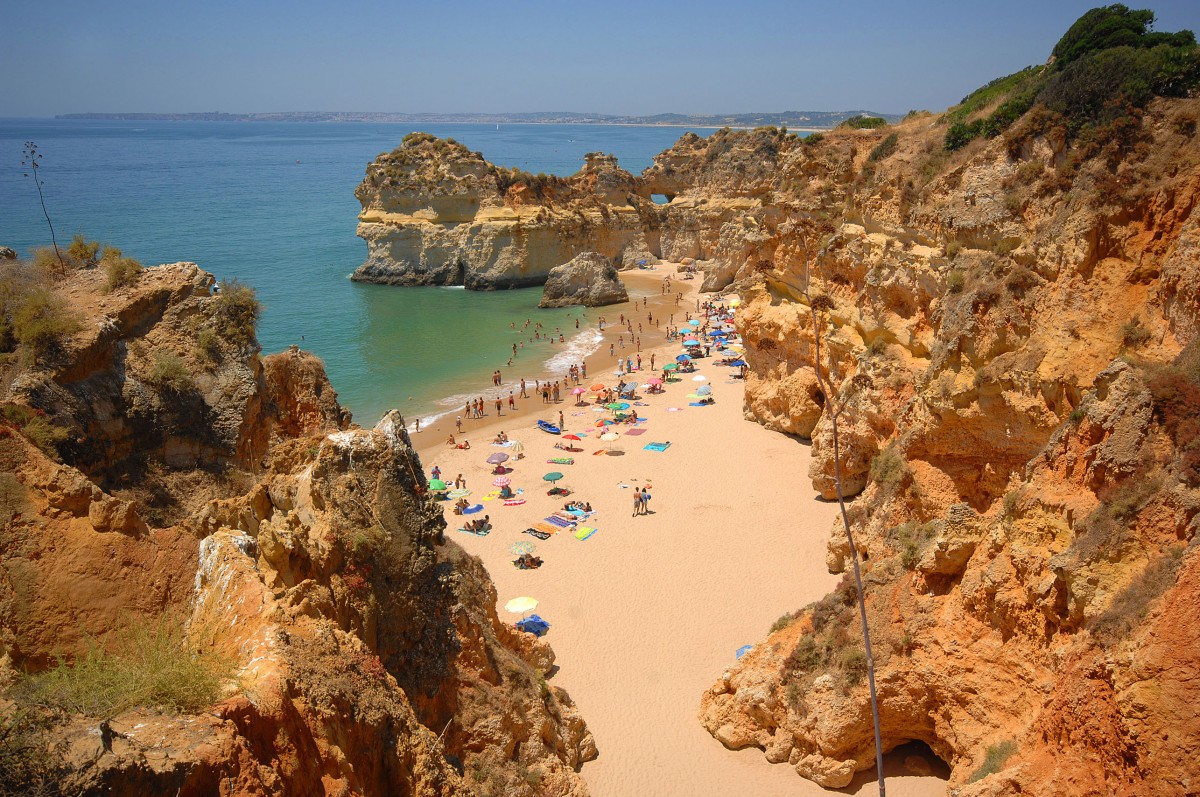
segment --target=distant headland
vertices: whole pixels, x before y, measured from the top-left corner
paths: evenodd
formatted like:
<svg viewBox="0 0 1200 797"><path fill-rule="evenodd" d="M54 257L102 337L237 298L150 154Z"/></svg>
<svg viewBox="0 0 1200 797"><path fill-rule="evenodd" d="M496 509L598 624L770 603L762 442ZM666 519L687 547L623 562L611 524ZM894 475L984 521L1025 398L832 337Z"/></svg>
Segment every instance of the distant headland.
<svg viewBox="0 0 1200 797"><path fill-rule="evenodd" d="M569 112L487 113L399 113L377 112L278 112L235 114L218 112L164 113L77 113L58 115L56 119L118 121L335 122L446 124L571 124L724 127L786 126L799 129L822 129L831 128L852 117L863 115L878 116L894 123L900 119L899 115L878 113L861 110L840 111L788 111L773 113L755 113L700 115L667 113L645 116L630 116Z"/></svg>

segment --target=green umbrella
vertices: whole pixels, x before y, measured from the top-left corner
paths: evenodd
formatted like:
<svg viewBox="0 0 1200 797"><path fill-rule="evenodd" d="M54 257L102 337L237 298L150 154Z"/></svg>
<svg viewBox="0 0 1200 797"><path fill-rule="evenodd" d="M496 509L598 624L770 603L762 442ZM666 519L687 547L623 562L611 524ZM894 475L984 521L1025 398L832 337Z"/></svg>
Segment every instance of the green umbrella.
<svg viewBox="0 0 1200 797"><path fill-rule="evenodd" d="M629 408L629 404L615 402L607 405L606 406L607 409L615 411Z"/></svg>
<svg viewBox="0 0 1200 797"><path fill-rule="evenodd" d="M439 479L430 479L428 485L429 489L435 491L443 491L447 489L447 484Z"/></svg>
<svg viewBox="0 0 1200 797"><path fill-rule="evenodd" d="M672 371L678 368L678 363L668 363L663 366L663 371Z"/></svg>
<svg viewBox="0 0 1200 797"><path fill-rule="evenodd" d="M563 478L563 474L560 472L552 472L544 475L543 479L551 482L555 482Z"/></svg>

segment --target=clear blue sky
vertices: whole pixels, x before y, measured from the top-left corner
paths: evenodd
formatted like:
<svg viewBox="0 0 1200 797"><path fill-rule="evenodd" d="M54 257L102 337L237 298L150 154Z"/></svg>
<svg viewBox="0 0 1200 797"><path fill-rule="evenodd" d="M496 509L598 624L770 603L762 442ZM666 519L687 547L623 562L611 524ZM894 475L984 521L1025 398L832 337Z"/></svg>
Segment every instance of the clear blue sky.
<svg viewBox="0 0 1200 797"><path fill-rule="evenodd" d="M225 112L331 110L420 112L572 110L627 114L869 109L885 112L943 108L990 79L1045 60L1055 41L1080 14L1099 3L1070 0L936 0L833 2L829 0L659 1L429 0L418 2L223 0L201 3L142 0L26 2L0 0L5 36L0 51L0 116L40 116L84 111ZM1195 0L1132 1L1129 6L1155 10L1158 30L1200 29L1200 2Z"/></svg>

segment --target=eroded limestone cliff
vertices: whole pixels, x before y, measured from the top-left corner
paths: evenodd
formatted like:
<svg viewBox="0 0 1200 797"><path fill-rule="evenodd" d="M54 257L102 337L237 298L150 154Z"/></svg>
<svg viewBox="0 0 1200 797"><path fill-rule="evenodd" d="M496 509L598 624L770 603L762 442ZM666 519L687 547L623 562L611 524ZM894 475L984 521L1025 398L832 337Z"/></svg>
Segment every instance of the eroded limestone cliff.
<svg viewBox="0 0 1200 797"><path fill-rule="evenodd" d="M34 359L21 346L5 358L0 487L0 684L15 685L11 700L0 699L6 757L20 733L45 732L28 747L45 767L20 774L77 794L586 794L575 769L597 752L567 693L544 680L555 659L548 645L499 621L492 584L479 562L443 536L442 514L423 497L425 477L397 414L387 415L373 431L354 427L339 405L319 360L296 349L259 359L253 335L251 297L239 288L214 293L212 277L189 263L145 269L127 286L108 292L98 268L52 277L69 333ZM47 709L22 688L26 678L113 639L121 630L160 623L181 620L190 652L219 652L234 664L221 698L198 714L147 706L101 715Z"/></svg>
<svg viewBox="0 0 1200 797"><path fill-rule="evenodd" d="M648 194L639 195L632 175L619 168L615 158L597 153L589 155L582 170L568 179L498 168L457 142L414 132L395 150L378 156L355 193L364 207L359 216L358 235L368 243L368 260L352 275L355 280L403 285L460 285L479 290L543 285L551 269L586 251L593 251L627 266L651 258L643 218L656 212Z"/></svg>
<svg viewBox="0 0 1200 797"><path fill-rule="evenodd" d="M738 324L747 339L746 413L771 428L812 439L812 484L828 498L835 494L830 405L839 407L842 485L850 496L853 533L863 559L885 748L918 739L951 765L955 794L1190 794L1200 785L1200 723L1195 713L1200 625L1192 614L1200 568L1195 543L1200 507L1196 417L1200 415L1199 250L1200 147L1197 100L1156 100L1119 135L1097 142L1025 119L1006 135L946 152L946 124L928 115L879 132L837 131L807 144L764 130L683 142L658 164L709 201L769 193L772 207L748 212L734 232L706 245L724 255L745 300ZM782 618L773 633L719 679L701 701L701 721L728 748L760 747L768 757L827 787L845 785L856 771L873 767L873 742L854 587L849 581L824 601ZM830 570L845 572L849 550L840 526L830 531ZM824 396L814 375L820 366L838 393ZM821 297L816 331L810 313L810 297ZM825 359L814 362L815 334L821 335Z"/></svg>

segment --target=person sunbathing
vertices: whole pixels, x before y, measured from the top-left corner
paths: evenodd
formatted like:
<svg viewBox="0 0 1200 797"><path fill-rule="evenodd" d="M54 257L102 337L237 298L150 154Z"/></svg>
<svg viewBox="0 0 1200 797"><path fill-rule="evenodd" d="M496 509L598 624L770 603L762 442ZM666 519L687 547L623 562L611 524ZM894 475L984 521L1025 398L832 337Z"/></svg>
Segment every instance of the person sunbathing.
<svg viewBox="0 0 1200 797"><path fill-rule="evenodd" d="M467 522L464 527L468 531L475 532L484 531L490 529L490 516L485 515L484 518Z"/></svg>
<svg viewBox="0 0 1200 797"><path fill-rule="evenodd" d="M455 438L453 434L450 434L447 440L447 445L454 447L458 445L457 444Z"/></svg>
<svg viewBox="0 0 1200 797"><path fill-rule="evenodd" d="M539 567L543 564L543 560L539 557L535 557L528 553L524 553L514 560L514 565L519 569L535 569Z"/></svg>
<svg viewBox="0 0 1200 797"><path fill-rule="evenodd" d="M499 494L499 498L506 500L512 498L514 494L510 486L506 485L501 488Z"/></svg>
<svg viewBox="0 0 1200 797"><path fill-rule="evenodd" d="M464 440L454 447L458 449L469 450L471 446L468 440Z"/></svg>

